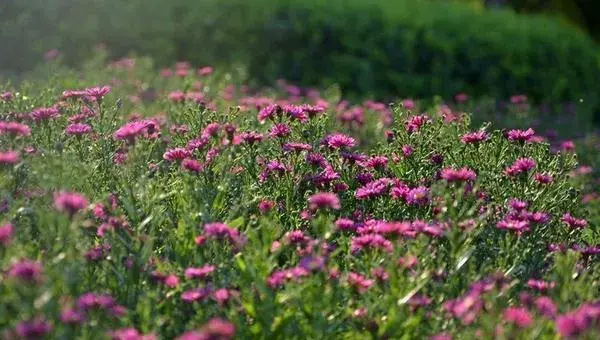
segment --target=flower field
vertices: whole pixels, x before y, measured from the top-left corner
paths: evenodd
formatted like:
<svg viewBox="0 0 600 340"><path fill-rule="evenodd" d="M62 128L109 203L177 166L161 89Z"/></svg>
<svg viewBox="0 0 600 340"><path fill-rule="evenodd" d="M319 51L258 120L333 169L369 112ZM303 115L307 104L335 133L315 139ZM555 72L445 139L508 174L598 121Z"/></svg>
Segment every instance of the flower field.
<svg viewBox="0 0 600 340"><path fill-rule="evenodd" d="M574 149L586 144L549 137L523 125L530 109L526 96L513 96L507 109L521 118L516 127L473 124L467 110L474 105L466 93L445 105L405 98L392 103L344 101L334 88L320 90L297 87L282 81L265 90L243 85L235 72L181 63L157 72L145 59L123 59L108 64L92 62L80 73L49 63L35 80L0 88L0 326L2 339L74 338L151 339L341 338L352 339L597 339L600 335L600 211L591 167L579 164ZM594 162L592 152L578 158Z"/></svg>

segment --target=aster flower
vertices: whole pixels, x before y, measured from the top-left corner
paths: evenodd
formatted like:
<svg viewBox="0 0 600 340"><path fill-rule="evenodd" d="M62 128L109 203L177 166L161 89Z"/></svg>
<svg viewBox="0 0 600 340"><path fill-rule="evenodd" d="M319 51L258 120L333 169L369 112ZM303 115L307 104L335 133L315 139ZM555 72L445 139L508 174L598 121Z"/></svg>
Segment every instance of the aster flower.
<svg viewBox="0 0 600 340"><path fill-rule="evenodd" d="M293 152L291 151L297 152L308 151L312 150L312 146L309 144L303 143L287 142L289 143L285 143L282 147L283 150L287 152Z"/></svg>
<svg viewBox="0 0 600 340"><path fill-rule="evenodd" d="M561 217L561 221L571 228L575 229L579 229L587 227L588 223L585 219L581 219L573 217L569 212L567 212Z"/></svg>
<svg viewBox="0 0 600 340"><path fill-rule="evenodd" d="M6 151L0 152L0 166L5 165L13 165L19 162L20 160L20 156L18 152L10 150Z"/></svg>
<svg viewBox="0 0 600 340"><path fill-rule="evenodd" d="M533 319L529 312L525 308L515 307L510 307L505 309L503 313L503 319L508 322L514 324L520 328L525 328L529 326L533 323Z"/></svg>
<svg viewBox="0 0 600 340"><path fill-rule="evenodd" d="M191 267L186 269L185 271L185 275L186 279L205 279L213 273L215 269L215 266L211 265L206 265L202 267Z"/></svg>
<svg viewBox="0 0 600 340"><path fill-rule="evenodd" d="M373 198L378 197L384 195L390 186L394 182L388 178L382 178L368 183L362 187L358 188L355 193L355 197L360 200L364 200Z"/></svg>
<svg viewBox="0 0 600 340"><path fill-rule="evenodd" d="M61 191L54 194L54 203L57 210L60 211L69 213L69 215L73 215L79 211L85 209L89 203L86 197L78 193Z"/></svg>
<svg viewBox="0 0 600 340"><path fill-rule="evenodd" d="M88 98L92 98L97 101L99 101L111 91L111 87L109 86L103 86L101 87L94 87L85 89L85 94Z"/></svg>
<svg viewBox="0 0 600 340"><path fill-rule="evenodd" d="M534 174L534 179L540 184L548 184L553 182L553 176L548 174L544 174L538 172Z"/></svg>
<svg viewBox="0 0 600 340"><path fill-rule="evenodd" d="M241 246L245 243L245 239L241 233L238 230L227 225L223 223L214 222L216 223L209 223L204 226L204 233L209 237L228 240L231 244L237 247Z"/></svg>
<svg viewBox="0 0 600 340"><path fill-rule="evenodd" d="M199 173L203 171L204 167L200 162L194 159L187 158L182 161L182 168L186 169L188 171L196 173Z"/></svg>
<svg viewBox="0 0 600 340"><path fill-rule="evenodd" d="M374 156L358 163L362 166L362 167L370 169L383 170L385 169L388 163L388 158L384 156Z"/></svg>
<svg viewBox="0 0 600 340"><path fill-rule="evenodd" d="M347 281L350 286L354 288L361 294L365 293L368 289L374 285L374 280L368 279L364 276L358 273L352 272L350 272L347 277Z"/></svg>
<svg viewBox="0 0 600 340"><path fill-rule="evenodd" d="M39 282L42 276L43 268L41 263L27 259L24 259L17 262L10 266L8 270L8 276L24 281L33 282Z"/></svg>
<svg viewBox="0 0 600 340"><path fill-rule="evenodd" d="M75 123L67 126L65 130L65 134L70 135L80 136L91 133L92 129L90 125L79 123Z"/></svg>
<svg viewBox="0 0 600 340"><path fill-rule="evenodd" d="M531 170L536 167L536 162L531 158L519 158L510 166L504 170L505 175L510 177L514 177L527 172Z"/></svg>
<svg viewBox="0 0 600 340"><path fill-rule="evenodd" d="M327 209L339 210L341 207L340 201L338 197L335 193L324 192L320 192L310 196L308 200L309 204L309 209L313 211Z"/></svg>
<svg viewBox="0 0 600 340"><path fill-rule="evenodd" d="M479 143L484 141L488 139L488 134L484 131L475 131L477 132L472 132L464 134L461 138L461 142L464 144L474 144Z"/></svg>
<svg viewBox="0 0 600 340"><path fill-rule="evenodd" d="M535 290L540 291L546 291L555 287L555 282L549 282L547 281L531 279L527 281L527 286Z"/></svg>
<svg viewBox="0 0 600 340"><path fill-rule="evenodd" d="M281 123L277 123L270 129L268 135L272 138L282 138L287 136L291 133L291 129L285 124Z"/></svg>
<svg viewBox="0 0 600 340"><path fill-rule="evenodd" d="M9 223L6 223L0 226L0 245L4 246L5 247L9 245L12 239L13 233L14 233L14 229L13 225Z"/></svg>
<svg viewBox="0 0 600 340"><path fill-rule="evenodd" d="M155 134L160 130L159 126L156 121L147 119L149 120L139 120L128 123L119 128L113 135L114 140L126 140L132 143L137 138L141 136L150 136Z"/></svg>
<svg viewBox="0 0 600 340"><path fill-rule="evenodd" d="M391 242L382 236L378 234L367 234L352 238L351 244L350 248L352 253L356 254L366 248L381 249L385 252L389 253L393 252L393 246Z"/></svg>
<svg viewBox="0 0 600 340"><path fill-rule="evenodd" d="M55 107L51 107L49 108L38 108L34 110L30 113L31 118L34 120L39 122L39 121L52 119L56 118L60 116L59 110Z"/></svg>
<svg viewBox="0 0 600 340"><path fill-rule="evenodd" d="M404 197L408 205L418 205L420 206L429 204L429 196L430 192L428 187L420 186L409 190Z"/></svg>
<svg viewBox="0 0 600 340"><path fill-rule="evenodd" d="M19 338L26 339L38 339L42 338L52 331L52 325L42 318L35 318L33 319L19 322L15 327L15 331Z"/></svg>
<svg viewBox="0 0 600 340"><path fill-rule="evenodd" d="M350 148L355 147L356 143L355 139L349 136L339 133L335 133L337 134L332 134L325 137L324 142L325 145L332 149L337 149Z"/></svg>
<svg viewBox="0 0 600 340"><path fill-rule="evenodd" d="M530 128L526 130L520 130L516 129L510 130L506 133L506 137L509 141L526 142L530 140L535 134L535 131Z"/></svg>
<svg viewBox="0 0 600 340"><path fill-rule="evenodd" d="M168 149L163 155L164 160L173 161L177 160L179 161L183 160L192 156L192 152L187 149L183 148L176 148L172 149Z"/></svg>
<svg viewBox="0 0 600 340"><path fill-rule="evenodd" d="M419 115L411 117L407 120L406 125L406 129L408 133L412 133L416 132L420 130L422 126L431 121L431 119L426 115Z"/></svg>
<svg viewBox="0 0 600 340"><path fill-rule="evenodd" d="M16 122L6 121L0 121L0 135L5 134L9 134L13 136L30 136L31 132L30 126Z"/></svg>
<svg viewBox="0 0 600 340"><path fill-rule="evenodd" d="M152 334L144 335L134 328L122 328L124 329L119 329L109 332L108 334L112 340L155 340L158 338Z"/></svg>
<svg viewBox="0 0 600 340"><path fill-rule="evenodd" d="M440 174L441 178L449 182L460 182L475 181L477 177L474 171L466 167L458 169L450 168L446 168L442 169Z"/></svg>
<svg viewBox="0 0 600 340"><path fill-rule="evenodd" d="M249 131L251 132L244 132L239 135L239 138L246 143L251 145L258 142L261 142L264 138L263 134L258 133L254 131Z"/></svg>

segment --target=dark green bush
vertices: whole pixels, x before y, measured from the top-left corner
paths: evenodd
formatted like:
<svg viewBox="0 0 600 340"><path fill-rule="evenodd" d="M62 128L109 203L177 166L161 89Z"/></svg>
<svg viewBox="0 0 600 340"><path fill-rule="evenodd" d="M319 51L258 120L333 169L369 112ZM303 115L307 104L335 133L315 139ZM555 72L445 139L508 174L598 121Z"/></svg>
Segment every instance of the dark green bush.
<svg viewBox="0 0 600 340"><path fill-rule="evenodd" d="M8 2L3 12L1 38L12 43L12 49L1 57L4 68L22 64L33 51L38 61L45 50L56 47L63 51L67 61L73 63L84 58L94 44L104 42L115 57L132 51L153 56L158 64L166 64L176 60L189 60L196 64L230 65L233 61L246 64L250 77L264 84L281 77L303 85L327 85L338 83L347 96L385 98L402 96L421 97L440 95L447 98L459 92L504 98L517 93L524 93L538 101L562 102L583 100L585 106L596 109L600 101L600 63L598 47L583 32L550 19L533 16L520 16L508 11L478 11L464 4L408 0L329 0L220 0L189 1L135 0L128 1L33 0L26 2Z"/></svg>

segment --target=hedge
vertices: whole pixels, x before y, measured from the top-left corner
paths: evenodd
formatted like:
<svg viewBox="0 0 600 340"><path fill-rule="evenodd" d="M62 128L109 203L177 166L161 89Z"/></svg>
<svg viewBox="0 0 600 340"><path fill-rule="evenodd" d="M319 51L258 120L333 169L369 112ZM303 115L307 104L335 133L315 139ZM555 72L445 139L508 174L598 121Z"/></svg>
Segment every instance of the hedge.
<svg viewBox="0 0 600 340"><path fill-rule="evenodd" d="M597 108L600 89L600 60L598 46L581 31L553 20L537 16L521 16L505 10L476 10L466 4L408 0L328 0L209 0L201 1L179 0L83 1L33 0L23 5L12 1L13 13L3 23L3 36L25 27L26 43L12 37L18 48L14 53L21 63L31 46L40 54L45 49L57 47L64 51L68 61L75 62L83 58L93 43L105 42L115 57L132 51L152 55L160 65L176 59L192 61L196 65L242 63L246 65L250 76L259 83L270 83L277 78L285 78L298 84L326 86L337 82L347 96L379 98L440 95L450 97L458 92L506 98L517 93L525 93L535 100L556 102L582 100L588 107ZM3 65L11 65L11 60L3 60Z"/></svg>

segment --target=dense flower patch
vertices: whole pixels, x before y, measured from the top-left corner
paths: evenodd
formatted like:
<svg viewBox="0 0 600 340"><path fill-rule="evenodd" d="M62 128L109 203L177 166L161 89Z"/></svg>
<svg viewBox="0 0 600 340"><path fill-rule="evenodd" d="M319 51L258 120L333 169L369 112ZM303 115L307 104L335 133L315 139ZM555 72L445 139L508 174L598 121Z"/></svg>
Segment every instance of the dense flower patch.
<svg viewBox="0 0 600 340"><path fill-rule="evenodd" d="M591 171L578 167L570 143L552 147L532 129L494 130L488 125L471 127L468 116L447 106L437 110L419 110L414 101L405 100L390 106L370 101L356 106L320 92L282 84L283 91L254 91L209 68L195 69L183 62L158 74L127 60L111 64L101 72L88 71L81 77L60 73L47 83L7 90L0 102L1 221L0 234L0 327L3 338L86 338L101 335L116 339L178 338L183 339L368 337L379 338L538 338L598 336L600 327L599 277L600 240L594 218L580 196L581 178Z"/></svg>

